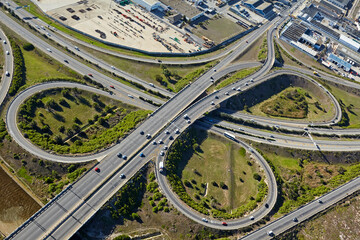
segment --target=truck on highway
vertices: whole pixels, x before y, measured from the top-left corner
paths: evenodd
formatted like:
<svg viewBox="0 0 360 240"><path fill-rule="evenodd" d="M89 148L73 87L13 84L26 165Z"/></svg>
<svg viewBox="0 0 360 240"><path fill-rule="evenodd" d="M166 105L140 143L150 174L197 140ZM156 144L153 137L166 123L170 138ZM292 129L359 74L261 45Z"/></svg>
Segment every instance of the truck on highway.
<svg viewBox="0 0 360 240"><path fill-rule="evenodd" d="M159 164L159 171L161 174L164 170L164 163L162 160Z"/></svg>

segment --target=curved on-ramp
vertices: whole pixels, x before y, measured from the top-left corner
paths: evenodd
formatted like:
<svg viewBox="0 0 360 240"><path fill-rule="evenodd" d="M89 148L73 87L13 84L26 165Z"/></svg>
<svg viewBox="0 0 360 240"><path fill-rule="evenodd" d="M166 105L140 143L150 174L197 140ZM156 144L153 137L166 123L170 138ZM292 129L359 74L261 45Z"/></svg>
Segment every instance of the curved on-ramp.
<svg viewBox="0 0 360 240"><path fill-rule="evenodd" d="M22 103L30 97L35 94L45 90L57 88L76 88L88 91L99 94L116 99L129 104L135 105L141 108L149 108L150 105L138 103L139 102L129 102L130 99L115 95L110 95L106 92L92 87L76 83L70 82L49 82L33 86L25 90L16 96L11 103L7 111L6 119L6 123L8 131L10 135L22 148L39 157L50 161L71 163L82 162L90 161L95 159L100 160L104 157L111 152L112 148L109 148L103 151L94 154L86 155L71 156L57 155L51 153L43 150L36 146L23 136L17 125L17 117L18 111Z"/></svg>
<svg viewBox="0 0 360 240"><path fill-rule="evenodd" d="M227 226L222 225L222 221L215 219L209 219L208 216L202 214L191 208L178 197L171 189L166 177L166 170L161 174L156 167L155 172L158 180L160 188L170 202L180 211L186 216L192 220L211 228L226 230L230 230L242 228L253 224L257 221L268 215L274 206L276 202L278 194L277 189L276 179L273 173L271 168L267 162L257 151L252 148L246 143L242 141L234 141L240 145L249 153L253 156L264 171L266 178L265 182L267 183L268 187L268 193L262 205L255 210L248 214L254 217L253 221L247 216L234 220L226 220ZM223 132L212 130L210 130L216 134L223 136ZM157 166L159 161L164 161L163 157L159 156L157 160ZM202 220L203 218L207 219L207 223Z"/></svg>

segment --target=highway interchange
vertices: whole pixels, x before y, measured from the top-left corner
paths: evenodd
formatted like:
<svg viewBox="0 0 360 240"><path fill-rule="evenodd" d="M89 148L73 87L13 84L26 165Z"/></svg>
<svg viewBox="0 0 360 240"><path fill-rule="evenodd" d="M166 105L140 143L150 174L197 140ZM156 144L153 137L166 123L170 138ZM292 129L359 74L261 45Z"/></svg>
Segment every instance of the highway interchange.
<svg viewBox="0 0 360 240"><path fill-rule="evenodd" d="M259 37L258 33L268 30L268 39L273 39L276 28L285 18L276 17L274 20L254 31L237 43L223 60L212 69L203 75L195 82L187 86L179 93L173 96L169 94L172 98L158 109L137 129L120 143L96 156L75 157L57 156L47 153L36 147L22 137L21 133L16 131L16 110L23 101L37 91L60 86L55 83L48 83L33 87L23 92L14 99L9 108L14 107L7 116L6 124L12 137L24 148L34 154L46 159L62 161L86 161L94 159L102 160L96 165L102 170L95 172L90 170L80 179L66 189L12 234L8 239L67 239L72 235L117 191L125 184L126 180L120 178L120 174L125 174L128 179L141 169L149 160L158 155L159 146L150 143L162 139L168 146L174 141L169 139L170 135L176 138L175 129L183 131L197 119L201 118L205 112L214 110L217 104L237 94L239 86L243 92L268 79L266 74L270 71L274 62L274 52L272 41L268 41L268 58L259 71L248 77L236 83L209 95L193 103L207 88L211 86L210 76L216 81L227 73L251 66L255 66L259 63L252 63L228 67L228 63L232 61L248 46ZM52 50L49 55L60 61L69 58L69 67L83 75L90 72L94 75L94 79L101 82L105 86L114 85L116 89L114 97L124 101L130 101L126 97L130 94L136 97L131 103L149 109L154 107L136 99L140 96L162 103L159 99L150 97L144 93L121 83L97 72L61 51L53 47L21 26L2 12L0 12L1 21L12 27L13 31L20 31L25 39L46 52L48 48ZM160 177L159 183L168 198L176 206L187 216L196 221L214 228L225 229L236 229L253 223L253 221L245 218L228 222L228 226L222 226L218 220L212 220L206 224L201 221L202 217L190 210L181 203L166 185L166 181ZM239 142L255 157L265 170L269 184L269 193L266 201L270 203L268 208L263 206L254 213L255 219L259 219L267 215L276 201L277 191L272 172L259 154L243 142ZM332 204L346 193L340 188L325 196L320 209L318 201L311 203L296 211L302 211L304 218L298 217L301 221L307 217ZM264 239L269 236L265 233L271 229L277 234L295 224L288 219L288 215L249 236L249 239ZM290 137L294 142L294 147L318 150L308 138ZM336 150L338 144L330 140L316 140L321 150L326 150L328 145L330 150ZM358 150L359 144L355 141L346 141L338 151L351 151ZM269 141L265 139L269 145L275 142L281 146L288 146L289 139L281 140L284 134L273 134L276 140ZM337 102L330 93L324 92L333 99L336 112L332 121L337 122L341 117ZM344 187L348 193L359 188L359 184L356 179ZM303 130L304 126L283 122L281 128L294 128ZM118 152L128 155L130 159L126 162L122 161L116 156ZM262 131L246 129L253 134L259 136L270 135ZM258 122L268 125L270 120L252 116ZM152 135L151 142L140 134L140 130ZM90 87L83 87L88 90L103 94L109 94ZM237 125L222 122L221 125L236 129ZM212 125L211 130L220 134L224 131ZM96 63L94 57L84 54L82 57ZM183 114L187 114L191 119L190 124L183 120ZM111 65L103 64L102 68L112 72ZM287 70L287 74L299 75L298 72ZM147 84L139 79L131 79L140 83ZM341 83L345 81L326 76ZM140 151L144 153L145 157L137 155ZM314 129L310 131L321 131L321 129ZM170 134L166 134L164 130L169 130Z"/></svg>

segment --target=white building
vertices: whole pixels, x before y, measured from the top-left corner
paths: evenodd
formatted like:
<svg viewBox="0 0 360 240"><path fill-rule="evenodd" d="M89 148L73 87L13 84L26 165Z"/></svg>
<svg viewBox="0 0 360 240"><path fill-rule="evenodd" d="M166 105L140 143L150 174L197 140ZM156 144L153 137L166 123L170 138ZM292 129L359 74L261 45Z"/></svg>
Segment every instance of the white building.
<svg viewBox="0 0 360 240"><path fill-rule="evenodd" d="M131 1L141 6L147 10L148 11L150 11L161 8L161 3L159 1L155 0L133 0ZM116 2L120 2L122 0L115 0Z"/></svg>
<svg viewBox="0 0 360 240"><path fill-rule="evenodd" d="M360 47L360 44L357 42L341 34L340 35L339 42L344 45L355 51L358 51Z"/></svg>

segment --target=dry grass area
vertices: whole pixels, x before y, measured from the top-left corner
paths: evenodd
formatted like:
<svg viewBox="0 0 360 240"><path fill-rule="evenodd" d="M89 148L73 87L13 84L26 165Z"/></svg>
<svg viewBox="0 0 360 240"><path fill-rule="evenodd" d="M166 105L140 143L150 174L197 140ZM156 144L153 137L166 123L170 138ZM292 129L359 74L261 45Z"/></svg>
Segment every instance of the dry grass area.
<svg viewBox="0 0 360 240"><path fill-rule="evenodd" d="M245 51L235 59L232 63L233 64L241 63L242 62L257 61L258 59L258 54L260 50L260 48L263 42L266 37L266 34L264 34L254 42L248 47L246 51Z"/></svg>

